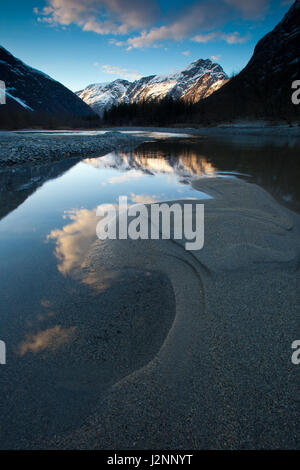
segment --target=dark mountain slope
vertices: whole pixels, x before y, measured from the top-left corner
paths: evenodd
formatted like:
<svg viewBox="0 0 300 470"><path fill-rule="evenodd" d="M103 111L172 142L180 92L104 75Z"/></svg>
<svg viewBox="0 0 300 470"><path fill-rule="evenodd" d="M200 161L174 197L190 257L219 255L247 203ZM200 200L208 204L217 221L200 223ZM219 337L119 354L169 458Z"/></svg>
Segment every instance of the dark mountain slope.
<svg viewBox="0 0 300 470"><path fill-rule="evenodd" d="M94 113L89 106L80 99L77 95L55 80L41 72L25 64L20 60L16 58L0 45L0 80L4 81L6 86L6 99L7 105L0 105L0 119L4 120L13 114L13 112L19 113L29 116L34 120L41 116L64 117L85 119L94 115Z"/></svg>
<svg viewBox="0 0 300 470"><path fill-rule="evenodd" d="M300 0L297 0L292 6L281 22L269 33L259 41L248 64L240 73L212 95L200 103L198 107L200 120L210 120L217 121L235 118L251 118L299 119L299 106L295 106L291 101L292 91L292 82L300 78Z"/></svg>

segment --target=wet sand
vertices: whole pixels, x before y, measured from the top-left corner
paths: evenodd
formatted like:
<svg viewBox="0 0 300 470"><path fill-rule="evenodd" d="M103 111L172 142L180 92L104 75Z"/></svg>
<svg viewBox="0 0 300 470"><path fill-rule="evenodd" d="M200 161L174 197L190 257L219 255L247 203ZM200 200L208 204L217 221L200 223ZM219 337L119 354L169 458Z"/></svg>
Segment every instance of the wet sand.
<svg viewBox="0 0 300 470"><path fill-rule="evenodd" d="M118 449L299 449L299 366L291 364L292 342L299 338L299 301L300 217L277 203L271 196L258 186L240 180L207 178L192 182L194 187L211 195L213 199L202 201L205 205L205 241L203 250L187 252L183 246L186 240L126 240L96 241L86 260L85 269L96 283L121 268L158 272L169 279L174 293L176 306L173 320L162 342L157 340L158 328L151 329L151 308L140 313L140 324L144 325L149 334L145 347L135 350L136 369L112 383L101 396L93 414L85 419L76 431L41 444L42 448ZM161 345L158 351L148 349L152 343ZM122 348L131 347L129 342L122 342ZM160 314L163 323L165 312L162 307ZM142 283L147 288L146 276Z"/></svg>

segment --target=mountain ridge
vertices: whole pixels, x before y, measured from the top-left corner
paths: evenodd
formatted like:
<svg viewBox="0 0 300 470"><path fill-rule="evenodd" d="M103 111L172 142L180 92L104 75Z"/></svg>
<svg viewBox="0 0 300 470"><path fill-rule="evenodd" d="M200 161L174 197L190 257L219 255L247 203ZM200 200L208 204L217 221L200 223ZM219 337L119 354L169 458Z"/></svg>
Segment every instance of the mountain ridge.
<svg viewBox="0 0 300 470"><path fill-rule="evenodd" d="M300 79L300 0L296 0L280 22L256 44L253 55L243 70L214 94L199 104L199 120L223 121L227 119L251 117L278 119L299 119L299 108L292 103L292 84L294 80Z"/></svg>
<svg viewBox="0 0 300 470"><path fill-rule="evenodd" d="M111 82L105 83L94 83L76 93L79 97L101 116L105 110L109 109L114 105L122 103L131 103L145 101L160 100L168 95L174 99L183 99L191 102L195 102L207 97L222 86L228 81L228 77L220 65L208 59L200 59L189 64L186 68L174 73L167 75L152 75L141 78L132 82L122 79L117 79Z"/></svg>
<svg viewBox="0 0 300 470"><path fill-rule="evenodd" d="M1 116L7 114L11 111L24 112L34 112L45 115L54 116L73 116L79 118L85 118L94 115L94 113L89 106L85 103L74 93L59 82L42 72L26 64L21 60L17 58L2 46L0 46L0 79L5 82L6 90L6 106L0 106Z"/></svg>

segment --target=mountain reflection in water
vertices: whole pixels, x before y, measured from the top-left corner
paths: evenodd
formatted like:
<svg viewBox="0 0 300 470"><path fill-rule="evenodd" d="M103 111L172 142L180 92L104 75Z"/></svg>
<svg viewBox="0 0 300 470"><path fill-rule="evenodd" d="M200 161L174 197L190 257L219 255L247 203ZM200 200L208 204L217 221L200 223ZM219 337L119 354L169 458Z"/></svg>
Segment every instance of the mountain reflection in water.
<svg viewBox="0 0 300 470"><path fill-rule="evenodd" d="M300 175L300 166L298 162L300 151L300 145L273 145L268 142L260 146L258 142L253 141L244 143L238 139L234 141L222 140L213 141L206 139L197 142L194 138L183 141L172 142L168 141L146 143L131 152L114 152L104 157L89 159L83 161L98 168L115 168L124 173L129 172L128 178L137 178L140 173L153 175L168 174L175 176L180 183L188 183L192 177L218 177L235 176L245 178L250 182L257 184L267 190L280 202L288 206L293 210L300 211L300 191L298 182Z"/></svg>
<svg viewBox="0 0 300 470"><path fill-rule="evenodd" d="M267 142L261 145L255 140L245 142L238 140L234 141L202 139L178 139L174 141L147 142L131 152L113 152L103 157L89 159L85 158L84 163L99 169L116 169L119 174L108 177L105 184L111 184L131 181L134 194L134 182L144 175L154 176L167 175L174 177L179 184L188 184L192 177L235 176L245 178L249 181L257 184L268 191L279 201L294 210L300 211L300 194L299 183L300 171L298 161L300 153L298 145L274 145ZM44 165L0 170L0 219L16 208L48 180L60 176L79 163L75 159ZM137 195L136 202L150 202L159 200L159 194L152 195L144 200Z"/></svg>

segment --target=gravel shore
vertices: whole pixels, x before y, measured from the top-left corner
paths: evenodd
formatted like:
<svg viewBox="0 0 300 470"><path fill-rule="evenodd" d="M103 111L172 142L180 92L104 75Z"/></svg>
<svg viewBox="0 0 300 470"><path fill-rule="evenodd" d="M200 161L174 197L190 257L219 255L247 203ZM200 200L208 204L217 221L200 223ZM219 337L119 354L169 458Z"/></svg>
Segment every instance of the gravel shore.
<svg viewBox="0 0 300 470"><path fill-rule="evenodd" d="M57 135L53 134L44 134L40 131L10 132L0 131L0 168L14 166L19 166L27 163L34 164L49 163L75 157L79 158L98 157L116 149L128 150L145 141L147 135L158 133L164 133L176 136L182 134L200 138L207 137L241 138L256 137L263 139L270 139L274 142L279 139L281 143L285 141L291 142L300 140L300 128L295 124L291 126L287 124L275 125L257 122L258 123L242 123L200 128L143 128L137 127L108 129L105 133L98 135L80 135L73 133ZM158 138L154 134L151 138ZM119 131L127 132L126 134Z"/></svg>
<svg viewBox="0 0 300 470"><path fill-rule="evenodd" d="M274 126L258 123L250 125L228 125L198 128L137 128L117 128L112 131L108 129L104 134L97 135L75 134L71 132L69 134L53 135L35 131L20 132L0 132L0 168L15 166L20 166L27 163L34 164L49 163L75 157L80 158L99 157L116 149L128 150L145 141L147 134L164 133L178 135L183 134L201 138L206 137L225 137L232 138L253 137L268 138L274 141L300 141L300 128L295 125L291 127L287 125ZM118 131L126 131L126 134ZM154 134L151 138L157 138Z"/></svg>
<svg viewBox="0 0 300 470"><path fill-rule="evenodd" d="M145 139L128 134L123 134L119 132L107 132L102 135L59 135L55 136L51 135L31 134L21 134L6 132L0 134L0 167L17 166L28 163L33 164L47 163L75 157L98 157L116 149L121 149L125 150L136 146Z"/></svg>

